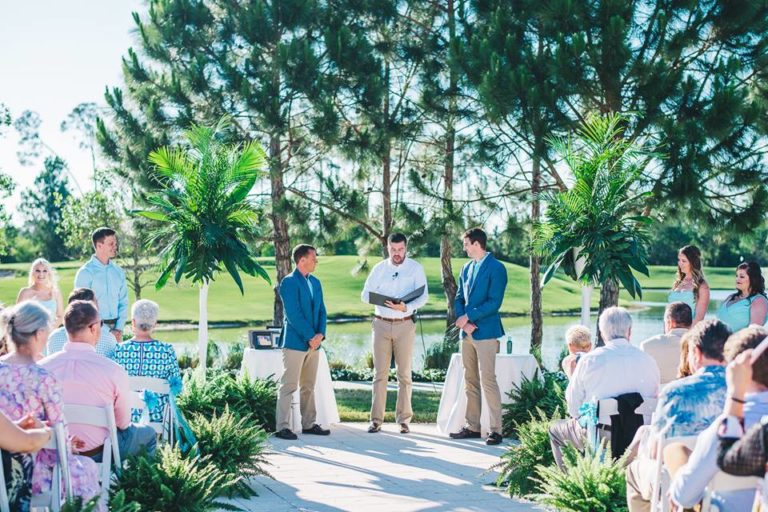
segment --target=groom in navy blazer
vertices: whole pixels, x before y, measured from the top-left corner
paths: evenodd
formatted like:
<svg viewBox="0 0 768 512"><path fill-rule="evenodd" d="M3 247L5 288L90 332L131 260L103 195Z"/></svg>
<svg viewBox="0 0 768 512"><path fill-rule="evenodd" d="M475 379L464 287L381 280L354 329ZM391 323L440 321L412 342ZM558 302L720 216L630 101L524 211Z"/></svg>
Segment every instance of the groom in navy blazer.
<svg viewBox="0 0 768 512"><path fill-rule="evenodd" d="M455 439L480 438L481 386L489 409L490 425L486 444L495 445L501 443L501 397L495 370L496 355L499 351L499 340L504 333L499 312L503 300L507 282L507 269L486 250L487 236L481 228L471 228L463 234L463 248L471 259L462 269L457 293L454 304L457 318L455 325L463 332L461 349L465 380L465 390L467 398L466 424L458 433L451 433L450 437Z"/></svg>
<svg viewBox="0 0 768 512"><path fill-rule="evenodd" d="M327 316L320 281L310 273L315 270L317 262L316 248L302 243L293 249L293 259L297 268L282 280L279 286L279 293L283 303L285 315L281 335L284 371L279 385L276 418L277 422L276 437L288 440L294 440L298 438L291 428L291 406L293 393L300 387L300 409L302 420L302 434L327 435L331 432L316 424L316 412L314 392L319 356L317 351L325 337Z"/></svg>

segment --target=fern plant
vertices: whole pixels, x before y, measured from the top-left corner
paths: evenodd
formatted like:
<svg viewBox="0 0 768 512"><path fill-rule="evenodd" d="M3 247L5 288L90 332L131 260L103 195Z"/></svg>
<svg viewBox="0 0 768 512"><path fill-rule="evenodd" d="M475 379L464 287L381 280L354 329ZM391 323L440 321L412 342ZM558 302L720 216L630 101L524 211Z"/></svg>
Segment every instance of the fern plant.
<svg viewBox="0 0 768 512"><path fill-rule="evenodd" d="M138 504L142 510L161 511L207 512L217 510L242 510L232 505L224 502L218 498L229 493L240 481L242 477L229 475L223 472L206 456L185 457L177 450L165 445L151 457L142 455L128 458L126 466L113 484L111 490L113 499L122 491L127 501Z"/></svg>
<svg viewBox="0 0 768 512"><path fill-rule="evenodd" d="M627 511L625 474L626 456L614 461L604 439L598 447L587 446L584 455L570 445L566 445L563 450L564 472L554 464L538 468L536 482L541 489L541 493L531 496L537 502L560 511L581 512L620 512Z"/></svg>
<svg viewBox="0 0 768 512"><path fill-rule="evenodd" d="M236 494L247 497L256 495L245 479L259 475L270 476L264 467L270 463L265 459L268 453L267 434L264 430L255 425L251 424L249 418L244 417L238 418L227 407L223 413L209 418L198 415L189 420L190 426L197 439L200 452L203 456L209 456L209 460L222 472L232 478L239 476L243 477L232 489L232 495Z"/></svg>
<svg viewBox="0 0 768 512"><path fill-rule="evenodd" d="M506 452L501 456L501 461L492 468L500 471L496 484L501 487L505 487L510 496L524 496L542 490L540 483L532 478L535 473L537 467L548 466L554 463L554 459L551 448L549 434L549 427L552 420L561 418L558 408L551 414L547 414L537 406L535 415L530 414L530 419L517 427L520 444L510 445Z"/></svg>
<svg viewBox="0 0 768 512"><path fill-rule="evenodd" d="M80 496L75 496L71 499L68 499L61 507L61 512L92 512L98 509L99 496L94 497L86 501ZM121 490L113 495L109 502L109 508L110 512L141 512L141 508L139 504L134 502L128 502L124 491Z"/></svg>
<svg viewBox="0 0 768 512"><path fill-rule="evenodd" d="M566 407L564 391L567 386L567 378L560 372L549 372L544 370L542 378L539 378L538 369L531 380L524 376L520 384L514 384L508 395L511 401L503 406L502 428L504 436L515 436L519 427L533 418L530 412L539 409L550 419L556 410L565 411Z"/></svg>

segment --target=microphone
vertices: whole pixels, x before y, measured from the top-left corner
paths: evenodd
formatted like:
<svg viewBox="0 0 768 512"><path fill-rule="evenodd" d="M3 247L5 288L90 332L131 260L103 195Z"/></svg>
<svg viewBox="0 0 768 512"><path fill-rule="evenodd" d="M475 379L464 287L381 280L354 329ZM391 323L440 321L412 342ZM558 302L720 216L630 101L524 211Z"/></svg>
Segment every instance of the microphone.
<svg viewBox="0 0 768 512"><path fill-rule="evenodd" d="M399 272L395 272L392 277L392 279L395 279L399 276Z"/></svg>

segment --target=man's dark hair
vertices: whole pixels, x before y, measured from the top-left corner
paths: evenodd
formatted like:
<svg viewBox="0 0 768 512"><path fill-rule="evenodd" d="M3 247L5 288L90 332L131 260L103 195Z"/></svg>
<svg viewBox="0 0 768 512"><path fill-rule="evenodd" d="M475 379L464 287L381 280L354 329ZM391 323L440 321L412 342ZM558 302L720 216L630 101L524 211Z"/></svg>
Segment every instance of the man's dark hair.
<svg viewBox="0 0 768 512"><path fill-rule="evenodd" d="M92 243L95 250L97 243L102 242L107 237L116 235L116 231L110 228L106 227L100 227L93 231L92 236Z"/></svg>
<svg viewBox="0 0 768 512"><path fill-rule="evenodd" d="M666 313L673 324L677 326L687 328L691 326L693 313L690 306L683 302L680 301L669 304L666 308Z"/></svg>
<svg viewBox="0 0 768 512"><path fill-rule="evenodd" d="M94 323L99 322L99 314L94 304L89 301L76 300L68 305L64 314L64 322L65 328L68 334L76 334Z"/></svg>
<svg viewBox="0 0 768 512"><path fill-rule="evenodd" d="M69 295L67 300L68 304L70 304L75 301L89 301L93 302L95 299L95 293L90 288L75 288Z"/></svg>
<svg viewBox="0 0 768 512"><path fill-rule="evenodd" d="M392 244L401 243L405 243L407 246L407 237L402 233L397 232L399 233L391 233L388 237L388 243Z"/></svg>
<svg viewBox="0 0 768 512"><path fill-rule="evenodd" d="M730 363L741 353L748 349L755 349L768 335L768 329L762 326L753 325L740 330L729 337L725 346L725 360ZM768 351L765 351L752 365L752 380L768 387Z"/></svg>
<svg viewBox="0 0 768 512"><path fill-rule="evenodd" d="M724 361L724 346L731 333L727 325L718 320L705 320L696 324L688 333L689 350L693 347L698 347L704 357L719 361Z"/></svg>
<svg viewBox="0 0 768 512"><path fill-rule="evenodd" d="M296 265L302 258L306 256L312 251L316 252L316 250L313 246L306 244L300 244L293 248L292 257Z"/></svg>
<svg viewBox="0 0 768 512"><path fill-rule="evenodd" d="M482 249L486 249L487 241L487 235L484 230L478 227L474 227L476 228L471 228L464 232L463 238L468 238L470 241L470 243L478 242Z"/></svg>

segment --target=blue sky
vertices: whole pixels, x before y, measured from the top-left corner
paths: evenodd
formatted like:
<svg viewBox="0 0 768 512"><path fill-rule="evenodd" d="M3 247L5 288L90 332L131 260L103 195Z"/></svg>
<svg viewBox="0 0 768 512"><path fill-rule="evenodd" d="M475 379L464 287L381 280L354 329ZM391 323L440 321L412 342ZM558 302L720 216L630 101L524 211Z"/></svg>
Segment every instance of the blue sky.
<svg viewBox="0 0 768 512"><path fill-rule="evenodd" d="M42 0L16 1L0 0L0 102L9 107L13 116L18 116L25 110L35 110L43 121L41 132L43 140L68 162L74 175L85 190L91 189L92 168L89 154L79 149L73 134L60 132L60 124L77 104L90 101L102 104L105 86L121 85L121 58L134 42L132 11L143 11L143 2L136 0L68 0L64 1ZM9 206L14 212L20 200L20 191L30 186L43 163L29 167L21 166L16 157L17 137L12 127L0 139L0 167L17 182L17 190Z"/></svg>

